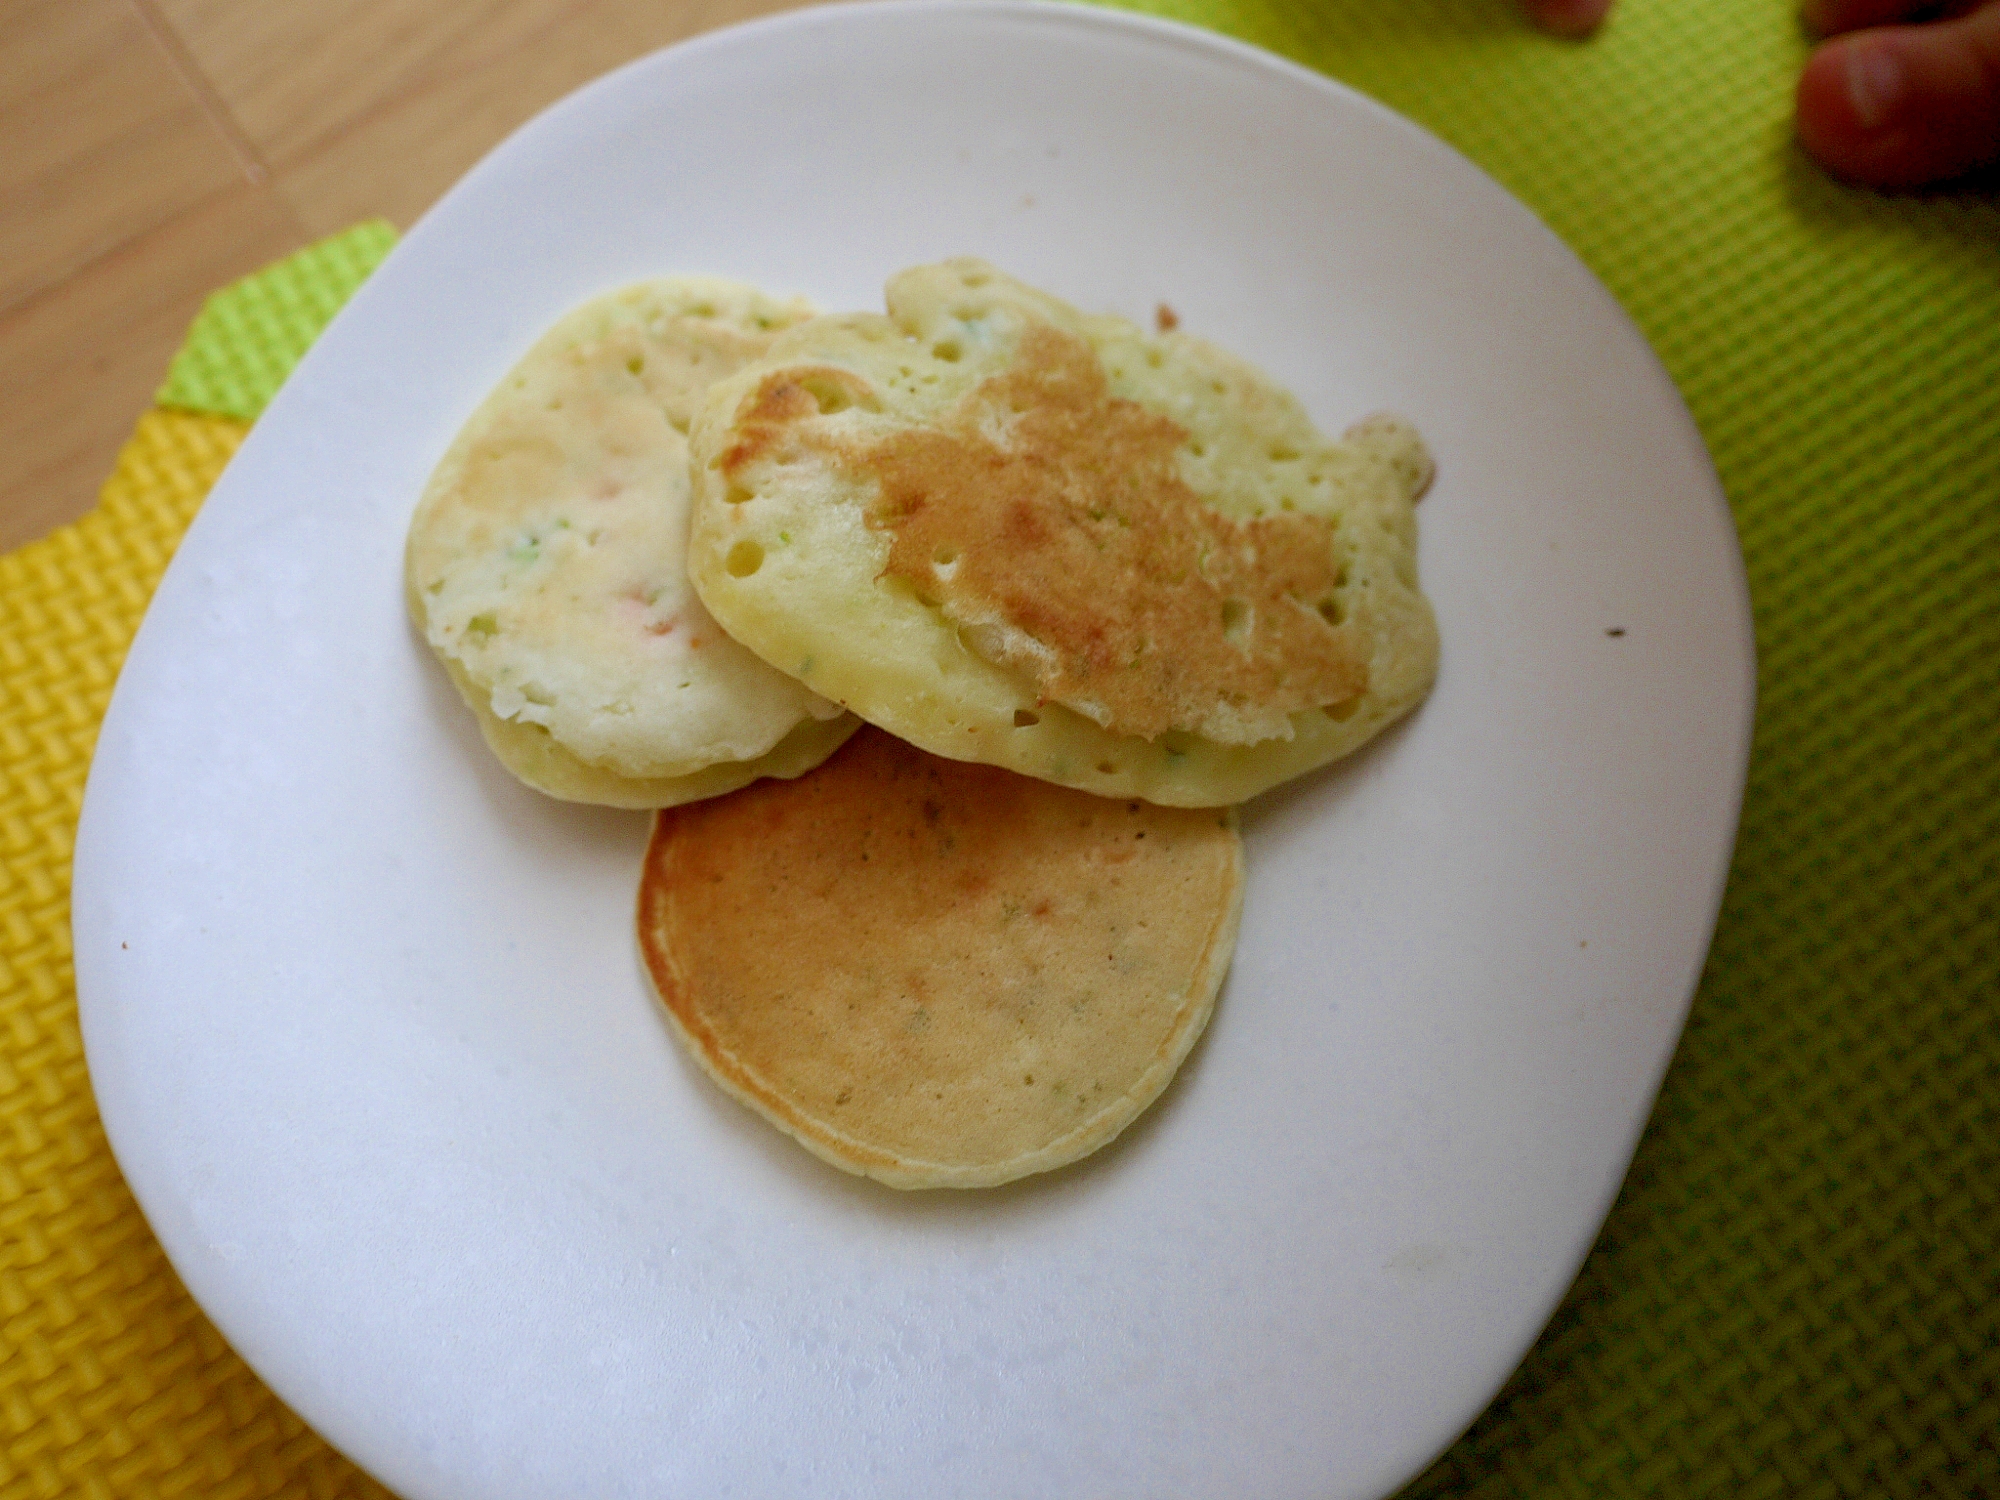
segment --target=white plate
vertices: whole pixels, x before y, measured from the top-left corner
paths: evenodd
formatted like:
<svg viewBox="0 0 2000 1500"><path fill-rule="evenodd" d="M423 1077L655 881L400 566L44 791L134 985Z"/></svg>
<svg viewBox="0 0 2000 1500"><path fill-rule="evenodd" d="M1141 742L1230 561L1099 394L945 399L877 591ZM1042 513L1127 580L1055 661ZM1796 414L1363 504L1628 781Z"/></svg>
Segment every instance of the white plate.
<svg viewBox="0 0 2000 1500"><path fill-rule="evenodd" d="M815 10L709 37L631 65L552 109L498 149L412 232L317 345L242 448L176 557L129 658L100 739L75 859L75 959L92 1080L117 1157L176 1269L234 1346L314 1427L405 1496L1374 1496L1392 1489L1446 1445L1496 1392L1572 1280L1621 1179L1683 1021L1715 916L1740 800L1751 718L1752 650L1745 580L1729 514L1688 413L1633 326L1569 251L1487 177L1409 123L1315 75L1201 32L1086 9L919 3ZM1209 1035L1165 1098L1124 1138L1077 1168L996 1192L904 1196L830 1170L725 1098L678 1053L641 982L628 922L646 818L548 803L501 774L402 613L399 549L414 495L462 418L546 323L587 295L650 273L706 270L860 307L904 264L975 251L1082 305L1148 318L1158 303L1286 380L1329 429L1381 407L1411 415L1440 456L1440 478L1420 508L1423 572L1443 625L1443 677L1421 713L1354 762L1271 795L1248 813L1251 877L1238 958Z"/></svg>

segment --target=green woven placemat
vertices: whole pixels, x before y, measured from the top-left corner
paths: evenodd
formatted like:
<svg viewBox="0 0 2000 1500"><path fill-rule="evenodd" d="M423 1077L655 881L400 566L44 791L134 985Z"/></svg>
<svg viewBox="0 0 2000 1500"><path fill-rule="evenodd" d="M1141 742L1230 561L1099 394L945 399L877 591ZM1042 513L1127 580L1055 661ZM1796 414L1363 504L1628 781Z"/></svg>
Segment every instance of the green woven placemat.
<svg viewBox="0 0 2000 1500"><path fill-rule="evenodd" d="M397 237L391 224L374 219L319 242L258 273L213 294L206 302L155 399L163 406L254 421L328 321L387 254Z"/></svg>
<svg viewBox="0 0 2000 1500"><path fill-rule="evenodd" d="M1638 321L1682 389L1715 459L1747 553L1760 655L1758 724L1739 849L1703 987L1647 1136L1600 1242L1549 1329L1488 1414L1407 1493L1416 1496L2000 1495L2000 648L2000 212L1990 191L1889 198L1832 184L1791 142L1792 86L1808 49L1791 9L1773 0L1622 0L1607 31L1582 46L1532 35L1504 0L1396 0L1298 5L1272 0L1158 0L1132 8L1215 26L1345 80L1421 122L1482 164L1570 243Z"/></svg>

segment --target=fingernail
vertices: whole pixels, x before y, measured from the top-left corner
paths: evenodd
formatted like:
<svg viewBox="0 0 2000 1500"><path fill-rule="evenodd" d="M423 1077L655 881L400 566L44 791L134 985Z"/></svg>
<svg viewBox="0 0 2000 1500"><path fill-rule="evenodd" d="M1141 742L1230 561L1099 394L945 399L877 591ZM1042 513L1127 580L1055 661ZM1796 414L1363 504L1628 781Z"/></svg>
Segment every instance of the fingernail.
<svg viewBox="0 0 2000 1500"><path fill-rule="evenodd" d="M1890 47L1857 42L1847 48L1845 72L1848 96L1857 118L1865 129L1878 129L1895 112L1905 91L1906 75L1902 65Z"/></svg>

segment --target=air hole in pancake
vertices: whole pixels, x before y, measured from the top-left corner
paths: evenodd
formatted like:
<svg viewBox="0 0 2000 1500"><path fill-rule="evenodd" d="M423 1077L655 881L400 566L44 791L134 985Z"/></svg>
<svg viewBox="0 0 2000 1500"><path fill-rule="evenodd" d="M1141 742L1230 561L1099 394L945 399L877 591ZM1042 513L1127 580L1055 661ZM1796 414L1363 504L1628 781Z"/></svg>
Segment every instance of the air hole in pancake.
<svg viewBox="0 0 2000 1500"><path fill-rule="evenodd" d="M1337 598L1331 598L1321 602L1318 606L1318 612L1328 624L1337 626L1342 623L1345 617L1345 611L1341 601Z"/></svg>
<svg viewBox="0 0 2000 1500"><path fill-rule="evenodd" d="M730 548L725 559L725 568L732 577L745 578L753 575L760 569L764 559L764 549L758 542L747 538L738 541Z"/></svg>
<svg viewBox="0 0 2000 1500"><path fill-rule="evenodd" d="M879 403L866 391L858 393L848 382L835 378L829 374L807 374L800 379L799 385L812 397L821 415L833 415L857 407L867 410L879 410Z"/></svg>
<svg viewBox="0 0 2000 1500"><path fill-rule="evenodd" d="M1226 635L1233 639L1240 639L1248 629L1251 613L1248 601L1236 598L1224 599L1221 609L1221 621Z"/></svg>
<svg viewBox="0 0 2000 1500"><path fill-rule="evenodd" d="M1117 774L1118 768L1115 763L1105 761L1097 764L1096 769L1098 773L1106 775Z"/></svg>
<svg viewBox="0 0 2000 1500"><path fill-rule="evenodd" d="M938 548L934 554L934 563L939 566L949 566L956 562L959 554L956 548L947 546Z"/></svg>
<svg viewBox="0 0 2000 1500"><path fill-rule="evenodd" d="M948 363L956 363L962 356L962 348L956 341L944 340L933 346L931 352L935 358Z"/></svg>
<svg viewBox="0 0 2000 1500"><path fill-rule="evenodd" d="M746 503L753 498L753 493L746 487L739 485L730 485L726 491L724 498L727 503L734 505Z"/></svg>
<svg viewBox="0 0 2000 1500"><path fill-rule="evenodd" d="M1040 721L1039 715L1031 711L1025 710L1016 710L1013 715L1013 722L1016 728L1036 726Z"/></svg>
<svg viewBox="0 0 2000 1500"><path fill-rule="evenodd" d="M1360 698L1356 697L1337 703L1323 706L1322 711L1328 718L1337 722L1344 722L1352 717L1360 703Z"/></svg>
<svg viewBox="0 0 2000 1500"><path fill-rule="evenodd" d="M642 374L645 366L644 356L640 355L633 355L627 360L626 365L628 372L634 375Z"/></svg>

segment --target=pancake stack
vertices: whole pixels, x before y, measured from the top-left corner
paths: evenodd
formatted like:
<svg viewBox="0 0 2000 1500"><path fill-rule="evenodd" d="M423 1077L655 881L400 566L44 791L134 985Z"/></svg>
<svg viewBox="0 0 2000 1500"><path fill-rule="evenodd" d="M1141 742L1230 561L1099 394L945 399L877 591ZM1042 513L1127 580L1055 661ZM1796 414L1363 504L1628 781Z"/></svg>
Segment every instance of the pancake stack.
<svg viewBox="0 0 2000 1500"><path fill-rule="evenodd" d="M1438 636L1416 578L1414 504L1432 475L1428 451L1407 422L1375 416L1328 440L1287 392L1250 365L1187 333L1085 315L975 259L906 270L888 283L885 314L819 315L727 283L677 277L600 299L559 323L475 415L434 475L413 523L406 570L413 613L504 763L531 786L576 800L661 808L641 877L640 952L676 1032L715 1082L830 1163L898 1187L987 1186L1068 1163L1110 1140L1159 1094L1208 1021L1234 944L1244 876L1233 804L1351 752L1420 702L1435 675Z"/></svg>

